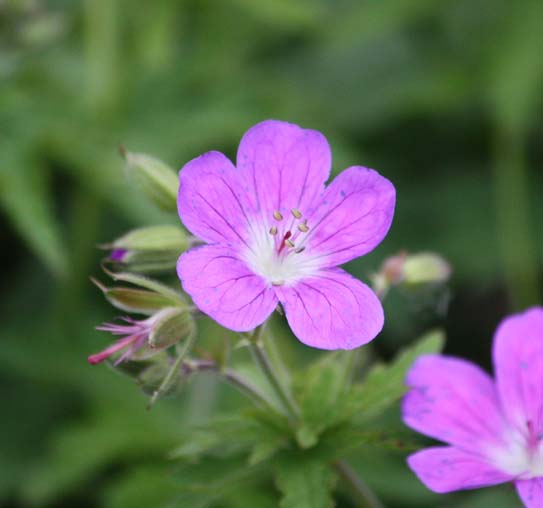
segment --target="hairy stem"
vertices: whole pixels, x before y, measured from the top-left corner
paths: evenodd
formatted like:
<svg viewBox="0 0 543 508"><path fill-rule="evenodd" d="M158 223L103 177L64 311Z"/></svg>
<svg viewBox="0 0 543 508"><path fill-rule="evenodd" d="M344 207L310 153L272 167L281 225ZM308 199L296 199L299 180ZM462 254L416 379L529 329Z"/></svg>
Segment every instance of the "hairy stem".
<svg viewBox="0 0 543 508"><path fill-rule="evenodd" d="M256 386L232 369L222 368L215 362L211 360L200 360L196 361L186 361L181 368L187 373L208 371L213 372L220 376L222 380L235 388L244 395L248 397L258 405L265 407L275 412L276 410L273 406L273 404L266 395L259 390Z"/></svg>
<svg viewBox="0 0 543 508"><path fill-rule="evenodd" d="M384 505L380 501L346 461L342 460L336 460L333 465L336 471L343 480L349 487L353 494L353 498L359 508L384 508Z"/></svg>

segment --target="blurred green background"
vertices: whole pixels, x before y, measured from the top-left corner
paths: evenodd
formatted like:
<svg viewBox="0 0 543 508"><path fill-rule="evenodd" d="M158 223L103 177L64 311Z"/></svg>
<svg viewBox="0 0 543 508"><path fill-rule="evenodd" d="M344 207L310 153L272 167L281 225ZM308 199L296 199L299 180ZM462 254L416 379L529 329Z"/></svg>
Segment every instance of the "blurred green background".
<svg viewBox="0 0 543 508"><path fill-rule="evenodd" d="M396 218L388 238L373 254L348 265L351 271L365 280L387 255L402 249L438 251L450 261L454 268L448 313L421 299L394 294L386 304L387 325L375 348L386 358L430 326L445 326L448 335L447 350L488 365L492 329L504 314L542 301L543 218L543 74L541 29L543 2L536 0L273 0L86 0L0 0L0 235L2 262L0 309L0 507L94 507L117 508L161 507L176 495L178 478L171 474L167 453L178 444L187 422L204 420L214 409L220 394L213 380L198 382L180 399L161 402L150 412L145 411L145 398L131 382L103 366L92 368L85 357L105 346L109 337L93 330L98 323L116 316L87 277L100 276L98 244L111 240L133 226L177 221L156 211L130 183L116 150L120 141L132 150L152 153L177 168L204 151L218 148L233 157L240 137L251 125L267 118L283 119L324 132L332 145L335 172L355 163L374 167L394 182L398 195ZM357 467L391 508L519 506L510 488L439 497L426 492L404 466L402 453L387 457L359 457ZM216 505L232 508L277 506L271 483L267 491L248 486L226 496ZM351 506L341 497L338 506ZM233 404L242 402L229 392Z"/></svg>

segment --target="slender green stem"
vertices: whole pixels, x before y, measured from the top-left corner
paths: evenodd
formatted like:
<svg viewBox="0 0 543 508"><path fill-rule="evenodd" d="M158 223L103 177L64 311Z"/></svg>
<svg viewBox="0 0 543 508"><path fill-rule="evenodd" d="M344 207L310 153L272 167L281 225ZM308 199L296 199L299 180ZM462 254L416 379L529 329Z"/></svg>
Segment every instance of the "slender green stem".
<svg viewBox="0 0 543 508"><path fill-rule="evenodd" d="M168 389L176 376L180 374L180 368L184 361L186 356L190 351L196 339L196 333L192 331L186 339L180 352L157 390L155 390L147 406L147 409L151 409L160 396L164 394Z"/></svg>
<svg viewBox="0 0 543 508"><path fill-rule="evenodd" d="M184 362L183 367L188 372L205 372L203 371L213 372L220 376L222 380L235 388L244 395L249 397L255 403L275 412L277 411L267 396L259 390L256 386L232 369L221 369L219 365L212 360L198 360L196 361L188 361Z"/></svg>
<svg viewBox="0 0 543 508"><path fill-rule="evenodd" d="M359 508L384 508L384 505L380 501L346 461L342 460L334 461L334 468L350 489L354 495L354 500Z"/></svg>
<svg viewBox="0 0 543 508"><path fill-rule="evenodd" d="M281 381L274 368L268 356L263 343L263 337L264 323L251 338L249 346L254 359L267 379L284 408L289 419L294 422L299 418L299 409L295 401L289 391Z"/></svg>

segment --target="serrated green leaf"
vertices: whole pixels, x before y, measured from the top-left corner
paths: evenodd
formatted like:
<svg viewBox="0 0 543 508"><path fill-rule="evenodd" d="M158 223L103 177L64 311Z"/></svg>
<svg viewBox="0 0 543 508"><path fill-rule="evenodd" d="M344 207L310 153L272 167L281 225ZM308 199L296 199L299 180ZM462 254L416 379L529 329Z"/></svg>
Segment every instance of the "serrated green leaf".
<svg viewBox="0 0 543 508"><path fill-rule="evenodd" d="M267 437L256 442L251 451L248 461L250 465L254 465L264 461L272 457L282 448L283 448L288 440L287 437L278 434Z"/></svg>
<svg viewBox="0 0 543 508"><path fill-rule="evenodd" d="M241 453L248 454L249 465L255 465L269 458L284 446L288 439L284 431L278 429L273 423L261 418L259 411L249 411L238 415L230 415L214 418L206 424L188 429L184 442L171 454L171 458L196 460L206 456L229 456Z"/></svg>
<svg viewBox="0 0 543 508"><path fill-rule="evenodd" d="M300 454L296 454L285 458L278 463L275 476L277 486L283 495L280 504L280 508L330 508L334 506L334 502L332 498L332 491L336 482L336 475L328 464Z"/></svg>
<svg viewBox="0 0 543 508"><path fill-rule="evenodd" d="M336 419L340 414L340 410L343 404L342 395L344 391L347 373L346 364L352 352L338 352L325 355L300 375L296 382L301 414L301 424L296 433L297 441L302 448L308 448L315 445L318 439L318 435L326 428L334 423Z"/></svg>
<svg viewBox="0 0 543 508"><path fill-rule="evenodd" d="M185 464L179 467L175 474L181 494L177 500L177 506L194 506L186 500L197 501L199 506L206 506L210 503L222 498L226 493L232 491L245 482L260 474L263 470L258 466L248 466L244 456L239 455L230 457L209 457L199 462Z"/></svg>
<svg viewBox="0 0 543 508"><path fill-rule="evenodd" d="M423 354L438 353L442 349L444 342L444 334L440 331L433 331L424 336L412 346L401 352L390 365L379 364L373 367L362 384L353 386L348 396L348 401L345 406L347 414L358 422L367 421L382 413L398 401L406 391L405 378L408 370L416 359Z"/></svg>

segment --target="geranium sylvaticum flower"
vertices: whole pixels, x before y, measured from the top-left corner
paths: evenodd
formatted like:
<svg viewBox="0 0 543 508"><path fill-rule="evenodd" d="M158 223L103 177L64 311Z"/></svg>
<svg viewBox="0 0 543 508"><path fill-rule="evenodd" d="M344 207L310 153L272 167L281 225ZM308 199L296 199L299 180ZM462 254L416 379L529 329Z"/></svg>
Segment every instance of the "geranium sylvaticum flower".
<svg viewBox="0 0 543 508"><path fill-rule="evenodd" d="M243 136L238 149L236 167L227 157L216 151L208 152L186 164L180 172L178 211L184 226L208 244L190 250L179 257L177 270L184 289L202 311L222 325L236 331L249 331L264 322L280 302L293 332L305 344L324 349L352 349L370 341L381 331L384 311L372 290L337 266L370 252L382 241L390 227L395 207L395 190L392 184L374 170L359 166L348 167L325 188L331 167L331 152L327 140L321 133L284 122L269 120L256 125Z"/></svg>
<svg viewBox="0 0 543 508"><path fill-rule="evenodd" d="M523 313L509 317L501 323L494 337L493 354L495 380L478 367L464 360L438 355L424 356L417 360L408 374L407 383L411 388L403 402L403 417L407 425L424 434L450 444L426 449L409 456L408 464L428 488L439 493L480 487L513 481L522 500L527 508L543 508L543 308L535 307Z"/></svg>

